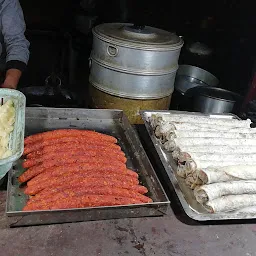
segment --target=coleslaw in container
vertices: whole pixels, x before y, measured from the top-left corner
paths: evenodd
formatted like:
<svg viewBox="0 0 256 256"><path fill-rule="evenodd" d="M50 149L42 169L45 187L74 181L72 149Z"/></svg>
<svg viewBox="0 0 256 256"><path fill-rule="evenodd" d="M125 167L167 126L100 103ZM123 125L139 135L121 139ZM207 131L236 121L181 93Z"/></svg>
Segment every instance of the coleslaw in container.
<svg viewBox="0 0 256 256"><path fill-rule="evenodd" d="M25 95L20 92L16 90L10 89L0 89L0 99L4 105L8 100L12 100L15 110L15 121L13 125L13 130L10 134L9 137L8 148L11 152L10 156L6 157L7 158L0 159L0 183L3 178L10 169L11 169L13 162L20 158L23 153L24 147L24 141L25 119L25 112L26 100Z"/></svg>

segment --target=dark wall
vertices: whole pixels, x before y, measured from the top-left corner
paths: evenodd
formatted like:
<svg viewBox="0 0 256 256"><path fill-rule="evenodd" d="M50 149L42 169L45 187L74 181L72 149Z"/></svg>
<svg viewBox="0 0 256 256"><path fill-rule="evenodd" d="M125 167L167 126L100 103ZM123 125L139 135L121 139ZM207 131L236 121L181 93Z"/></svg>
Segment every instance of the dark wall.
<svg viewBox="0 0 256 256"><path fill-rule="evenodd" d="M65 32L69 31L72 35L80 44L80 50L86 47L85 55L90 52L91 39L90 26L105 22L134 22L149 25L171 31L183 36L185 42L198 41L205 43L214 49L214 54L208 66L207 64L207 69L217 75L225 88L243 93L247 90L247 86L251 76L252 68L255 58L255 33L254 33L256 22L253 5L253 1L218 0L206 1L162 0L158 1L112 0L82 0L83 4L79 5L80 1L68 0L43 1L21 0L28 29L45 29ZM87 32L89 33L78 31L75 22L77 15L83 16L85 20L84 27L88 26ZM38 52L35 48L41 48L38 46L34 46L34 55ZM93 16L93 22L86 22L86 19L90 20ZM38 61L34 58L33 62ZM32 43L32 47L36 44Z"/></svg>
<svg viewBox="0 0 256 256"><path fill-rule="evenodd" d="M24 15L28 28L35 29L58 30L64 28L70 24L72 19L74 8L74 3L79 1L73 0L75 1L65 0L41 0L37 1L31 0L20 0L21 5L23 9Z"/></svg>

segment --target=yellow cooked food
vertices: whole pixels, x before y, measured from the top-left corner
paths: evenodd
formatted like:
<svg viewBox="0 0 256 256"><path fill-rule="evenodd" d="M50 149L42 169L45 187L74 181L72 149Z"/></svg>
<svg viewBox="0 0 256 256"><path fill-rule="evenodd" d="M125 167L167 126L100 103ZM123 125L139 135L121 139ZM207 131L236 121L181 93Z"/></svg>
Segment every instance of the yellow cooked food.
<svg viewBox="0 0 256 256"><path fill-rule="evenodd" d="M11 150L9 148L9 142L10 134L13 130L14 129L15 115L15 109L14 104L12 100L8 100L1 106L0 107L0 159L2 159L8 157L12 154Z"/></svg>

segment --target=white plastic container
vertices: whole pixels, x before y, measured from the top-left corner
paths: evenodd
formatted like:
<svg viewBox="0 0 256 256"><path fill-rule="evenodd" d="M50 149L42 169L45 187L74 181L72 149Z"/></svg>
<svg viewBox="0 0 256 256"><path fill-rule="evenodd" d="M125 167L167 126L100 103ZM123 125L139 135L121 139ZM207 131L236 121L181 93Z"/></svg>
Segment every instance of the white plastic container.
<svg viewBox="0 0 256 256"><path fill-rule="evenodd" d="M0 183L1 185L1 180L11 168L14 161L15 161L20 158L23 153L24 147L24 140L25 118L25 113L26 99L25 95L20 92L16 90L8 89L0 89L0 103L2 98L3 98L3 103L10 99L14 102L15 112L15 117L14 130L11 132L9 140L9 148L12 152L12 155L6 158L2 159L0 159Z"/></svg>

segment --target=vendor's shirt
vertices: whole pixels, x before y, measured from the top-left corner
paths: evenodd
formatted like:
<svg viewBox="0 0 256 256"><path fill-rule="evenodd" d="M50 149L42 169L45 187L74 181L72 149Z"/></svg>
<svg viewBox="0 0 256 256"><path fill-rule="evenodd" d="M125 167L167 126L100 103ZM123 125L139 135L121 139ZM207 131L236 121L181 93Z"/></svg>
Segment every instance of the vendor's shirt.
<svg viewBox="0 0 256 256"><path fill-rule="evenodd" d="M18 0L0 0L0 70L14 68L16 68L22 71L24 70L28 62L29 58L29 43L26 39L24 34L26 27L23 15L22 9Z"/></svg>

